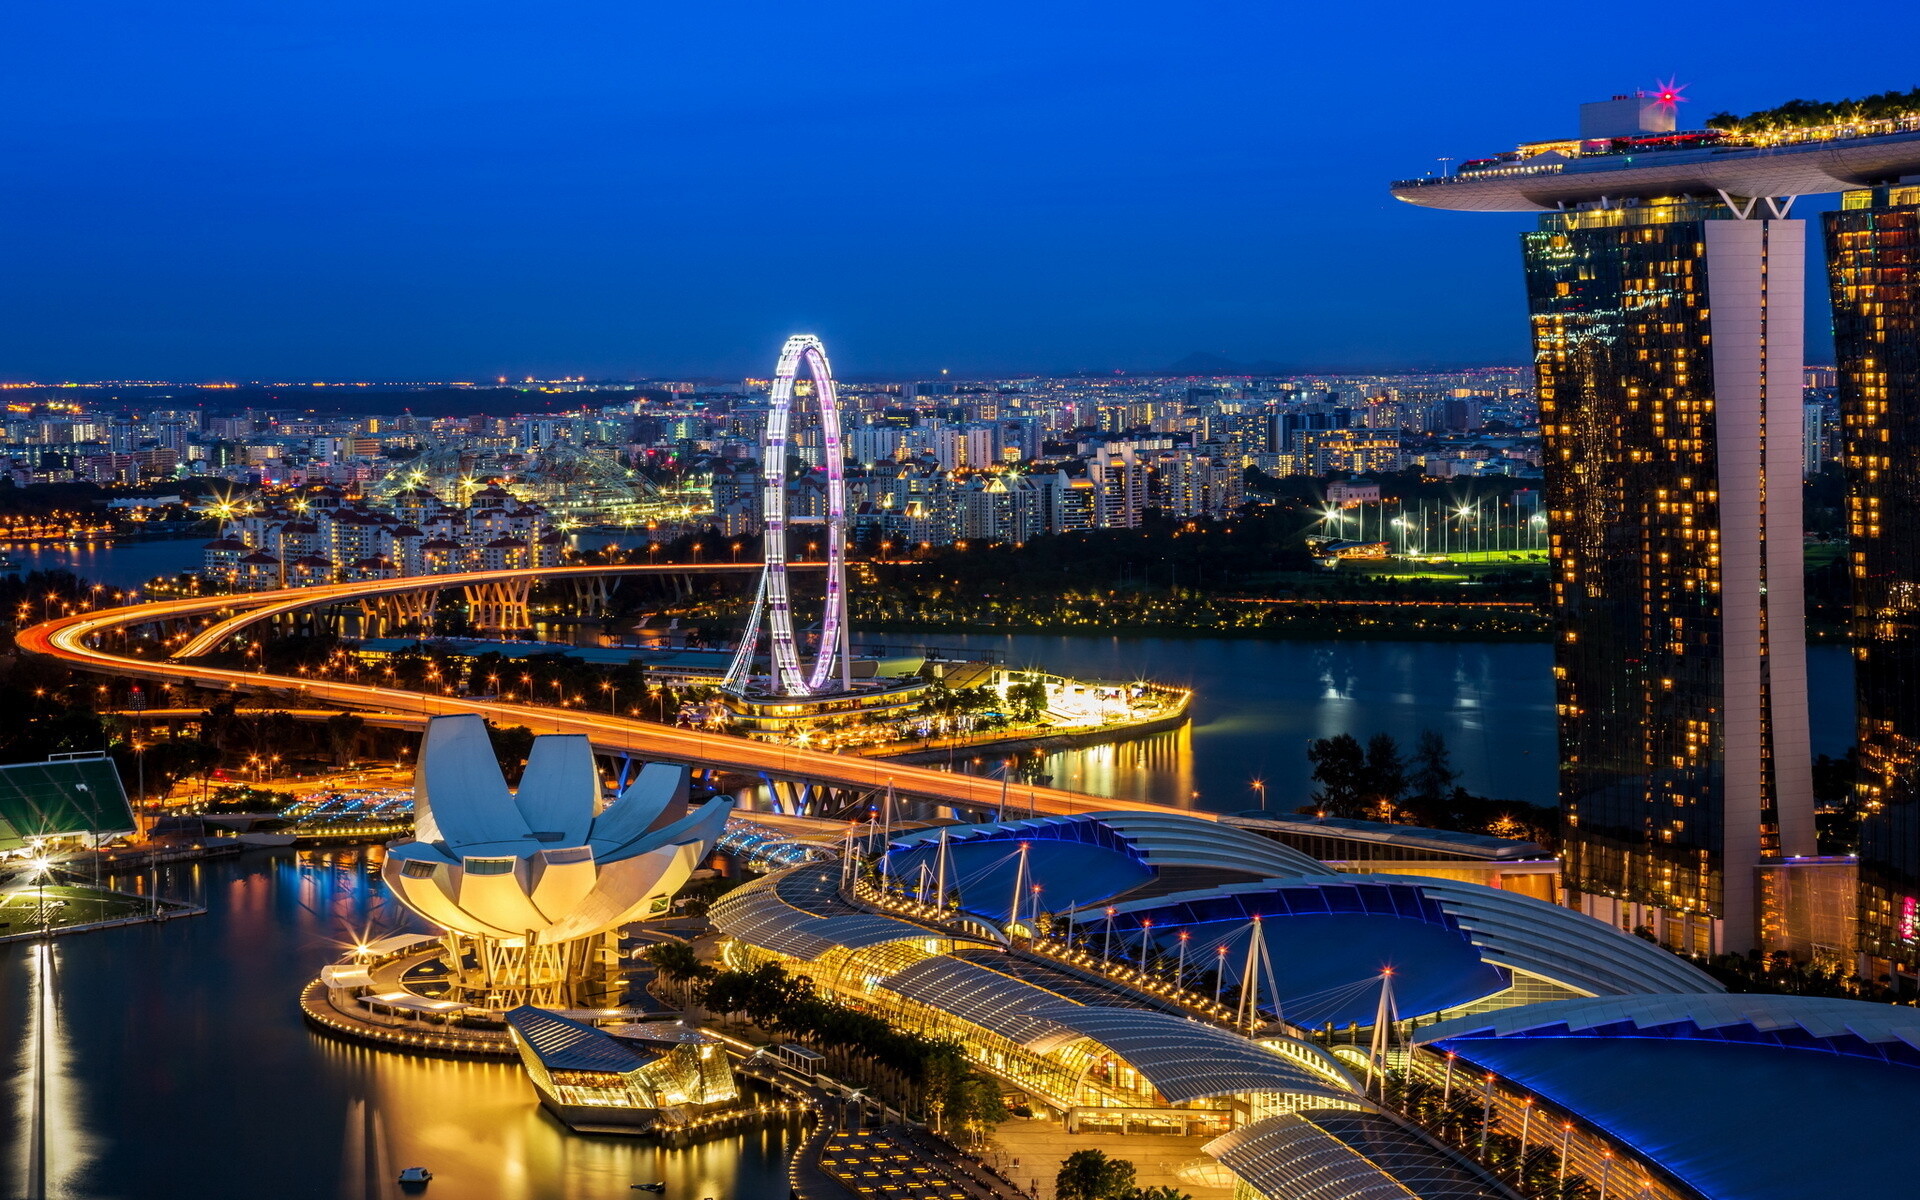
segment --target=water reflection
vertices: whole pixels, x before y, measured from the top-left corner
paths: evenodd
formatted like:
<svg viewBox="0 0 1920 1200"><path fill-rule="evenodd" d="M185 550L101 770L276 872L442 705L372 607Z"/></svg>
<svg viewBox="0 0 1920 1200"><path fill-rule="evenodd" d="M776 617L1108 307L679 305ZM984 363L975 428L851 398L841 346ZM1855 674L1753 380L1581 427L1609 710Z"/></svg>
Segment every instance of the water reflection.
<svg viewBox="0 0 1920 1200"><path fill-rule="evenodd" d="M9 1161L9 1174L27 1200L58 1200L85 1195L76 1185L95 1155L96 1147L83 1102L83 1083L75 1074L68 1019L60 1002L60 949L54 942L15 943L14 949L24 970L20 1008L0 1004L0 1015L11 1011L20 1040L9 1060L12 1080L15 1137Z"/></svg>
<svg viewBox="0 0 1920 1200"><path fill-rule="evenodd" d="M1129 741L1046 754L1041 769L1053 786L1109 797L1174 804L1183 807L1206 807L1205 799L1195 781L1192 726L1187 726Z"/></svg>
<svg viewBox="0 0 1920 1200"><path fill-rule="evenodd" d="M534 1101L523 1074L515 1064L403 1059L344 1043L325 1041L318 1050L327 1071L340 1075L355 1090L341 1143L339 1200L390 1195L392 1180L403 1166L426 1165L434 1172L433 1196L512 1200L630 1195L632 1182L666 1181L676 1197L750 1197L779 1195L778 1172L767 1169L779 1152L778 1134L756 1133L670 1153L633 1139L569 1134Z"/></svg>
<svg viewBox="0 0 1920 1200"><path fill-rule="evenodd" d="M390 1198L401 1166L427 1165L436 1175L430 1194L443 1200L609 1200L631 1196L630 1183L666 1179L674 1196L728 1200L785 1195L780 1133L758 1132L686 1151L662 1152L633 1140L574 1135L548 1117L516 1065L394 1057L320 1036L302 1024L296 1002L299 990L356 935L410 929L359 852L315 855L255 854L159 872L160 892L206 904L208 915L60 939L45 970L31 944L0 945L0 1043L13 1091L0 1122L0 1160L10 1172L0 1196L24 1195L32 1133L36 996L51 997L47 1086L49 1197L112 1200L188 1194L199 1200ZM145 887L142 878L115 881L129 891Z"/></svg>
<svg viewBox="0 0 1920 1200"><path fill-rule="evenodd" d="M1363 740L1384 731L1409 751L1423 729L1432 728L1446 737L1462 785L1481 795L1554 804L1558 777L1550 645L1534 643L1331 641L1326 642L1026 635L940 637L939 645L995 650L1011 665L1044 667L1081 678L1125 679L1147 677L1196 688L1189 739L1178 758L1159 752L1167 743L1149 739L1147 753L1131 756L1102 746L1048 755L1044 769L1062 786L1119 797L1229 811L1260 807L1262 780L1269 808L1293 812L1313 790L1305 748L1310 739L1350 732ZM1808 652L1814 752L1840 756L1851 743L1851 664L1843 647L1815 646Z"/></svg>

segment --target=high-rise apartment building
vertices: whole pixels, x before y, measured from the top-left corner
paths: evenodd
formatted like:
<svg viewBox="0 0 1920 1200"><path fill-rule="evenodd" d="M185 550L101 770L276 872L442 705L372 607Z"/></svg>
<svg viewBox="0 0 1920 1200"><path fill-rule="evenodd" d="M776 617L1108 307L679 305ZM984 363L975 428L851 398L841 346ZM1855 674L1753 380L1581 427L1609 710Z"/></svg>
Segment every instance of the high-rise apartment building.
<svg viewBox="0 0 1920 1200"><path fill-rule="evenodd" d="M1848 494L1848 541L1853 590L1853 640L1859 768L1856 793L1864 808L1859 851L1860 891L1858 938L1869 976L1920 974L1920 537L1920 340L1920 185L1852 190L1825 220Z"/></svg>
<svg viewBox="0 0 1920 1200"><path fill-rule="evenodd" d="M1817 401L1803 404L1803 430L1802 434L1803 452L1802 475L1809 478L1820 474L1828 460L1826 451L1827 425L1825 406Z"/></svg>

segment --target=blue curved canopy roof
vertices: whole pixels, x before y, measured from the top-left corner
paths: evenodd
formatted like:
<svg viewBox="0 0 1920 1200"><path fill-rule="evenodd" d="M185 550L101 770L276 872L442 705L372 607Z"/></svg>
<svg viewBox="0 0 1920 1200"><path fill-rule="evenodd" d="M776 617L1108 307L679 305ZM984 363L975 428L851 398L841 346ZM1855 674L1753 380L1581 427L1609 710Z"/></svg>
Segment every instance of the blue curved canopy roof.
<svg viewBox="0 0 1920 1200"><path fill-rule="evenodd" d="M1821 997L1738 994L1705 995L1685 994L1614 997L1547 1002L1443 1021L1418 1032L1418 1041L1429 1043L1458 1039L1530 1037L1625 1037L1738 1042L1777 1047L1818 1050L1920 1068L1920 1010L1909 1007Z"/></svg>
<svg viewBox="0 0 1920 1200"><path fill-rule="evenodd" d="M1489 962L1519 970L1594 996L1678 993L1722 993L1725 987L1700 969L1655 944L1627 934L1582 913L1516 893L1467 882L1436 877L1379 874L1367 879L1414 884L1451 914Z"/></svg>
<svg viewBox="0 0 1920 1200"><path fill-rule="evenodd" d="M1749 995L1657 995L1547 1002L1441 1022L1418 1032L1418 1040L1452 1052L1584 1118L1712 1200L1801 1200L1816 1196L1893 1196L1912 1192L1904 1126L1920 1101L1920 1015L1913 1008L1816 997Z"/></svg>
<svg viewBox="0 0 1920 1200"><path fill-rule="evenodd" d="M1130 891L1154 879L1154 871L1123 842L1110 845L1044 837L1030 839L965 839L949 842L946 876L949 895L958 894L962 909L1001 924L1010 918L1015 878L1020 875L1019 846L1024 843L1027 848L1022 912L1032 913L1035 896L1029 888L1039 887L1037 898L1041 911L1057 911L1099 901ZM938 846L919 845L890 851L887 869L894 878L909 882L920 878L923 866L931 878L937 871Z"/></svg>
<svg viewBox="0 0 1920 1200"><path fill-rule="evenodd" d="M1151 938L1159 954L1177 957L1179 934L1188 933L1187 962L1194 972L1221 967L1230 988L1240 981L1255 917L1259 917L1286 1020L1308 1028L1374 1021L1383 969L1392 969L1397 1012L1404 1018L1461 1006L1506 988L1511 977L1487 961L1447 911L1411 883L1377 882L1370 877L1319 877L1315 879L1234 885L1112 905L1115 952L1135 956L1143 936ZM1098 945L1106 940L1107 917L1101 908L1073 914Z"/></svg>
<svg viewBox="0 0 1920 1200"><path fill-rule="evenodd" d="M1261 877L1325 873L1325 864L1288 846L1222 823L1176 813L1121 811L1105 811L1097 813L1053 816L943 827L950 842L978 839L1018 841L1045 838L1112 846L1124 843L1145 862L1156 869L1184 867L1229 871ZM890 845L901 847L938 842L943 828L922 829L894 836Z"/></svg>

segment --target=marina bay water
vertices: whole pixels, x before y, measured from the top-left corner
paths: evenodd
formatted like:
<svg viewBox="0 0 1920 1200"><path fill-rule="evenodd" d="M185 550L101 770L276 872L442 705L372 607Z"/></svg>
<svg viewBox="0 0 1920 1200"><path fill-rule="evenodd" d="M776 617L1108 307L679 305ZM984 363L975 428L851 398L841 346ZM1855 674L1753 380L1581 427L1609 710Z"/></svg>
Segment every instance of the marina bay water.
<svg viewBox="0 0 1920 1200"><path fill-rule="evenodd" d="M1478 794L1550 805L1556 789L1551 647L1542 643L1328 641L1027 635L856 634L856 643L996 650L1008 663L1039 666L1071 677L1116 680L1147 678L1194 687L1193 722L1184 729L1118 744L1057 752L1041 768L1059 787L1227 812L1260 806L1253 779L1264 781L1268 807L1289 811L1305 802L1311 785L1306 741L1349 731L1362 739L1387 731L1408 750L1424 727L1445 735L1464 786ZM64 568L110 586L127 587L198 566L203 542L197 538L85 546L46 544L7 547L6 554L25 569ZM1852 744L1851 661L1843 647L1822 645L1808 651L1813 751L1838 756ZM577 549L645 543L640 539L586 533L573 538ZM955 754L954 766L990 772L1003 757L984 752Z"/></svg>
<svg viewBox="0 0 1920 1200"><path fill-rule="evenodd" d="M322 1037L303 1024L296 1001L301 988L359 934L412 929L359 852L316 855L256 851L239 858L161 870L160 891L208 907L204 916L55 939L49 952L34 944L0 944L0 1061L7 1063L7 1095L0 1099L0 1195L23 1195L35 1097L45 1085L48 1196L61 1200L131 1200L175 1196L207 1200L357 1200L398 1194L393 1182L402 1166L425 1165L435 1172L430 1194L442 1200L605 1200L633 1196L632 1182L666 1181L670 1197L745 1200L786 1195L783 1134L763 1131L666 1152L633 1139L574 1135L545 1113L518 1064L403 1058Z"/></svg>
<svg viewBox="0 0 1920 1200"><path fill-rule="evenodd" d="M1183 729L1121 743L1049 753L1041 769L1056 787L1218 811L1238 811L1261 806L1253 780L1263 781L1268 808L1289 813L1306 802L1312 786L1305 745L1312 739L1350 732L1362 740L1385 731L1408 752L1424 727L1444 735L1463 786L1479 795L1553 805L1556 767L1551 647L1542 643L1324 641L1011 635L938 637L931 645L997 651L1009 665L1035 665L1070 677L1107 680L1152 679L1194 688L1192 722ZM1851 744L1851 661L1843 647L1815 646L1809 653L1813 751L1838 756ZM977 772L993 771L1002 756L984 751L955 754L955 765Z"/></svg>

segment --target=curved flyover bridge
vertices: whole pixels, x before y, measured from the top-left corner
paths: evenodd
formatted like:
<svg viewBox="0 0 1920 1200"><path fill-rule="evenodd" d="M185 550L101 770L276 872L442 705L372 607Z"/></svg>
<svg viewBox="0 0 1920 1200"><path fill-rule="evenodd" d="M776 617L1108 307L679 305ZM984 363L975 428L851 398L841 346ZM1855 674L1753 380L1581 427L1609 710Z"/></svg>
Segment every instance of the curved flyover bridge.
<svg viewBox="0 0 1920 1200"><path fill-rule="evenodd" d="M606 576L759 572L759 565L643 565L559 567L451 574L160 601L70 616L29 627L15 637L22 650L56 659L73 668L124 679L261 695L300 715L329 706L367 714L422 717L474 712L499 725L524 725L537 734L582 734L601 752L760 777L808 792L834 792L846 796L876 795L892 785L898 798L988 814L1005 805L1051 815L1161 807L1050 788L1017 787L1008 795L1001 781L860 757L836 755L585 711L479 698L439 696L399 689L218 667L195 662L186 654L203 654L250 625L310 608L448 588L481 589L528 580L587 579ZM150 659L106 649L100 644L108 635L148 625L199 626L172 659Z"/></svg>

